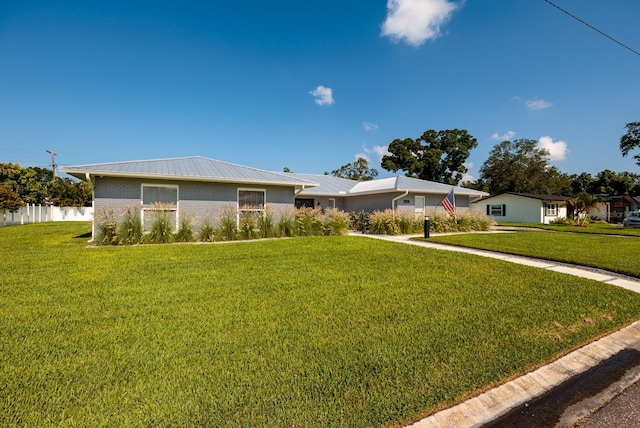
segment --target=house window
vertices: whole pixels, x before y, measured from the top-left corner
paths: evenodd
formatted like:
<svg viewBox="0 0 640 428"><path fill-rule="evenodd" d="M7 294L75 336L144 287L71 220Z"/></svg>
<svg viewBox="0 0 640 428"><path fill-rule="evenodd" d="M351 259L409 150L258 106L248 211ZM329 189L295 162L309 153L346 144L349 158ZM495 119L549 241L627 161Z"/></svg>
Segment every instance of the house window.
<svg viewBox="0 0 640 428"><path fill-rule="evenodd" d="M489 205L487 210L489 215L496 217L497 216L505 216L506 214L506 207L503 203L502 205Z"/></svg>
<svg viewBox="0 0 640 428"><path fill-rule="evenodd" d="M255 190L253 189L238 189L238 211L241 213L254 212L259 213L263 213L265 209L266 191L262 189Z"/></svg>
<svg viewBox="0 0 640 428"><path fill-rule="evenodd" d="M160 185L142 184L142 218L144 229L149 230L156 217L161 214L168 214L172 224L177 225L178 199L178 186L164 185Z"/></svg>
<svg viewBox="0 0 640 428"><path fill-rule="evenodd" d="M558 204L546 204L544 205L545 211L545 216L557 216L558 214Z"/></svg>
<svg viewBox="0 0 640 428"><path fill-rule="evenodd" d="M331 209L335 209L336 205L335 203L335 199L328 199L328 208Z"/></svg>
<svg viewBox="0 0 640 428"><path fill-rule="evenodd" d="M314 206L314 199L304 198L296 198L295 201L295 207L299 209L304 207L309 208L313 208Z"/></svg>

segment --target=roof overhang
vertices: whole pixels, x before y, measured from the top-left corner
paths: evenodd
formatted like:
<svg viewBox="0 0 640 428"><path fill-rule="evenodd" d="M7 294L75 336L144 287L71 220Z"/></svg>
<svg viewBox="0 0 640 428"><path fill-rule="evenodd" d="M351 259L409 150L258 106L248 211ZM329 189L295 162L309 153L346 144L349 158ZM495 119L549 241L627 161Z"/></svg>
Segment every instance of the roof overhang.
<svg viewBox="0 0 640 428"><path fill-rule="evenodd" d="M105 171L95 171L61 167L60 171L84 181L93 181L92 179L104 177L123 178L153 180L176 181L190 181L220 183L231 183L253 185L259 185L282 186L300 188L316 187L320 184L314 182L300 181L291 181L261 180L226 177L208 177L188 176L157 174L140 174L128 172L124 173Z"/></svg>

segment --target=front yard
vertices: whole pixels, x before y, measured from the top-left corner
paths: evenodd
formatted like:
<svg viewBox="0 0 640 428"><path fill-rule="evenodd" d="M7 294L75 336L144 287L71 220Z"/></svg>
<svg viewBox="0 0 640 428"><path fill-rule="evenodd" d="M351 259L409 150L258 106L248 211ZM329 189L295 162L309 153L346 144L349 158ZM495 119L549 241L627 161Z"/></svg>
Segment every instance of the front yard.
<svg viewBox="0 0 640 428"><path fill-rule="evenodd" d="M605 284L523 266L517 267L502 261L349 236L314 237L219 244L182 244L86 248L88 223L49 223L0 228L0 426L61 426L392 426L407 423L499 382L540 365L595 338L640 318L640 295Z"/></svg>

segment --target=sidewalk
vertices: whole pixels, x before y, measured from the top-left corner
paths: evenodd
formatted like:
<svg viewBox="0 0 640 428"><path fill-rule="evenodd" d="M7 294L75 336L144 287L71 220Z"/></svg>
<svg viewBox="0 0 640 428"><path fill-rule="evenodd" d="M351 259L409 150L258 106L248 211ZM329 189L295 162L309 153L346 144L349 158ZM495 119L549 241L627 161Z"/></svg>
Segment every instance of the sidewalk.
<svg viewBox="0 0 640 428"><path fill-rule="evenodd" d="M640 351L640 320L620 330L595 341L547 365L452 407L436 413L411 425L406 428L450 428L481 427L517 407L528 403L578 375L585 372L624 350L632 348ZM611 284L640 293L640 280L615 273L587 267L572 266L547 260L511 255L489 251L459 247L431 242L410 240L418 235L387 236L379 235L357 234L360 236L441 250L461 252L554 271ZM557 426L569 427L604 406L623 390L640 380L640 367L636 367L628 372L618 381L588 400L568 408L562 414Z"/></svg>

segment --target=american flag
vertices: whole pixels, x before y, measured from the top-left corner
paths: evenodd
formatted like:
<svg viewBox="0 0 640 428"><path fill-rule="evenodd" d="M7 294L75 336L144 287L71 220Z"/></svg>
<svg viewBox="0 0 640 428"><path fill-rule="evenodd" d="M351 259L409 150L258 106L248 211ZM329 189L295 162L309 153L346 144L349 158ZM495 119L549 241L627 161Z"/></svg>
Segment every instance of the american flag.
<svg viewBox="0 0 640 428"><path fill-rule="evenodd" d="M445 209L448 212L456 219L456 209L455 204L454 189L452 188L450 192L447 195L442 201L441 204Z"/></svg>

